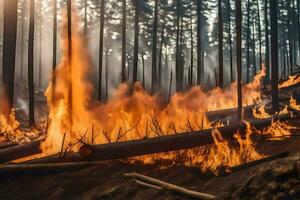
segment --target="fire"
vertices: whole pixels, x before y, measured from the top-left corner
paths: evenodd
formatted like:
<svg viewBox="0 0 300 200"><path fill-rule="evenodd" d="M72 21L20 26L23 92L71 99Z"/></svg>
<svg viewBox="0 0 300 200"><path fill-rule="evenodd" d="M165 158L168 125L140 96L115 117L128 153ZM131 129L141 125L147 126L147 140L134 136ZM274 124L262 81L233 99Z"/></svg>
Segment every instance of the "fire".
<svg viewBox="0 0 300 200"><path fill-rule="evenodd" d="M50 83L46 92L47 99L49 110L49 124L47 137L42 146L43 151L47 153L55 153L61 151L62 145L67 146L72 146L75 151L77 146L72 144L77 144L79 139L83 140L88 143L105 143L140 139L177 133L211 128L212 126L204 112L215 110L236 107L237 103L236 83L233 83L228 90L223 91L218 88L206 93L199 87L194 87L185 93L177 93L171 97L170 101L166 106L161 100L159 95L150 96L143 88L139 82L132 86L125 84L121 84L106 104L99 102L92 98L93 86L88 80L92 73L90 56L85 44L84 40L77 28L76 20L73 20L72 41L72 66L69 66L67 58L68 52L68 39L66 36L66 22L63 23L62 42L62 48L63 56L60 64L54 74L56 80L56 84ZM265 75L264 69L255 77L253 82L244 86L244 105L252 104L260 99L261 78ZM72 96L72 100L68 99L70 90L68 89L71 84L73 89ZM72 103L72 116L70 116L68 109ZM70 124L70 118L72 118L72 124ZM70 67L72 73L69 75Z"/></svg>
<svg viewBox="0 0 300 200"><path fill-rule="evenodd" d="M257 108L253 108L253 114L254 118L261 119L263 119L271 117L271 115L266 112L265 109L265 105L261 105Z"/></svg>
<svg viewBox="0 0 300 200"><path fill-rule="evenodd" d="M300 105L297 105L297 103L296 99L294 99L291 95L290 102L290 107L296 110L300 111Z"/></svg>
<svg viewBox="0 0 300 200"><path fill-rule="evenodd" d="M283 88L293 85L300 83L300 77L299 75L295 75L293 76L289 76L289 79L280 84L279 83L279 88Z"/></svg>

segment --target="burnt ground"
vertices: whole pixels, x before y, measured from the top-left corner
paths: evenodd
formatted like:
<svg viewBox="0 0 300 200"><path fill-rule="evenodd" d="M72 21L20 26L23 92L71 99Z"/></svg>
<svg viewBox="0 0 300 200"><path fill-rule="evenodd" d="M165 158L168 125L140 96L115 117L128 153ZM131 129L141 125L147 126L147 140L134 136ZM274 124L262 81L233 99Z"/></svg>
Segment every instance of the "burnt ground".
<svg viewBox="0 0 300 200"><path fill-rule="evenodd" d="M9 177L0 177L0 199L26 200L27 199L87 199L138 200L150 200L154 199L163 200L168 199L173 200L179 200L192 199L182 195L171 191L163 190L158 190L137 185L134 180L124 177L124 173L131 172L137 172L188 188L197 191L213 194L219 197L219 199L282 199L300 199L300 152L300 137L296 136L283 141L276 141L260 143L257 148L263 150L267 154L273 154L289 150L291 155L286 158L276 160L251 167L228 175L218 176L211 174L202 174L199 169L194 167L176 166L162 169L154 165L147 165L139 163L131 164L127 162L116 161L104 162L96 166L78 170L72 170L54 173L42 174L15 174Z"/></svg>

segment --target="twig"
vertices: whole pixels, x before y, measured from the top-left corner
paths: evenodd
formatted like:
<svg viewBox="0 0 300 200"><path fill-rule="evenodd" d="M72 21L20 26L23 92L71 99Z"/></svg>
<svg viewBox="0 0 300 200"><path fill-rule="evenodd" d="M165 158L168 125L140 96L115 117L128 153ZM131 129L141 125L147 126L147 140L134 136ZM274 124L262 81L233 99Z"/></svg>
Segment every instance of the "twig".
<svg viewBox="0 0 300 200"><path fill-rule="evenodd" d="M154 189L161 190L162 188L158 186L152 184L146 183L142 181L136 180L135 178L135 182L140 185L142 186L149 187Z"/></svg>
<svg viewBox="0 0 300 200"><path fill-rule="evenodd" d="M150 177L137 173L125 173L125 176L141 180L149 183L169 190L178 192L187 196L199 199L216 199L217 197L213 195L205 193L202 193L184 188L173 184L162 181L161 180Z"/></svg>

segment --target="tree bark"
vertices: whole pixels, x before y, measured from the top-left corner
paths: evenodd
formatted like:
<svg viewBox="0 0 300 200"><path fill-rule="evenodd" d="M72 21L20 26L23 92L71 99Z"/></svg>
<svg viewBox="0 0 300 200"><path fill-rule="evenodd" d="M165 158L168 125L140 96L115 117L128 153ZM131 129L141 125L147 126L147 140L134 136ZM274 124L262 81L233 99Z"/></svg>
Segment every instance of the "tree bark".
<svg viewBox="0 0 300 200"><path fill-rule="evenodd" d="M70 129L70 133L72 133L73 123L73 95L72 70L72 0L67 0L67 32L68 50L68 60L69 74L68 93L68 113Z"/></svg>
<svg viewBox="0 0 300 200"><path fill-rule="evenodd" d="M24 64L23 66L24 58L24 54L23 56L24 48L24 40L25 42L24 35L25 35L24 32L25 26L24 28L25 22L25 15L26 1L24 0L22 3L22 8L21 13L22 11L21 18L21 24L22 22L21 29L21 53L20 58L21 56L20 63L20 77L22 81L24 77L23 71L24 69L23 70Z"/></svg>
<svg viewBox="0 0 300 200"><path fill-rule="evenodd" d="M180 40L180 31L181 13L181 0L176 0L176 61L175 59L176 64L175 68L176 84L176 90L177 92L182 91L181 76L181 56L181 50L180 45L181 47Z"/></svg>
<svg viewBox="0 0 300 200"><path fill-rule="evenodd" d="M278 27L277 16L277 0L272 0L270 1L270 5L271 29L271 54L272 78L271 76L272 84L272 104L274 112L279 110L278 93L278 32L277 25Z"/></svg>
<svg viewBox="0 0 300 200"><path fill-rule="evenodd" d="M164 40L165 25L163 22L162 27L161 33L160 48L159 56L158 71L158 88L160 92L162 85L161 87L162 83L162 55Z"/></svg>
<svg viewBox="0 0 300 200"><path fill-rule="evenodd" d="M231 25L231 11L232 13L231 6L231 2L232 1L228 0L227 5L228 3L228 29L229 45L229 52L230 68L230 79L233 84L234 80L234 76L233 67L233 63L232 46L232 42Z"/></svg>
<svg viewBox="0 0 300 200"><path fill-rule="evenodd" d="M87 0L84 0L84 36L88 35L87 34Z"/></svg>
<svg viewBox="0 0 300 200"><path fill-rule="evenodd" d="M218 54L219 52L219 64L218 81L218 86L221 88L223 88L223 21L222 4L222 0L218 0L218 18L219 22L218 23L218 33L219 49Z"/></svg>
<svg viewBox="0 0 300 200"><path fill-rule="evenodd" d="M99 60L98 83L98 100L101 101L102 89L102 79L103 61L103 53L104 35L104 28L105 12L105 0L101 0L100 20L100 26L99 43Z"/></svg>
<svg viewBox="0 0 300 200"><path fill-rule="evenodd" d="M35 125L34 112L34 65L34 39L34 24L35 20L34 17L35 7L34 3L35 4L34 0L30 0L30 15L29 30L28 49L28 76L29 96L29 124L30 126L34 126Z"/></svg>
<svg viewBox="0 0 300 200"><path fill-rule="evenodd" d="M202 66L202 28L201 30L202 22L202 0L196 0L197 16L197 85L201 85L202 79L203 74L202 73L203 70L201 69L205 66Z"/></svg>
<svg viewBox="0 0 300 200"><path fill-rule="evenodd" d="M257 9L258 25L258 29L259 45L259 66L261 71L262 67L262 63L263 65L262 60L262 43L261 28L261 22L260 11L259 2L260 1L256 0Z"/></svg>
<svg viewBox="0 0 300 200"><path fill-rule="evenodd" d="M133 67L133 76L132 83L135 84L133 83L137 82L137 77L138 63L139 45L139 8L139 0L134 0L135 4L135 26L134 31L135 29L134 38L134 50Z"/></svg>
<svg viewBox="0 0 300 200"><path fill-rule="evenodd" d="M126 0L123 0L122 11L122 50L121 73L121 81L122 83L126 82L126 25L127 21L126 12Z"/></svg>
<svg viewBox="0 0 300 200"><path fill-rule="evenodd" d="M3 84L6 94L6 96L8 99L10 110L13 105L14 101L14 81L15 67L16 47L17 25L17 7L18 1L16 0L4 0L4 13L3 36L3 57L2 80Z"/></svg>
<svg viewBox="0 0 300 200"><path fill-rule="evenodd" d="M249 83L250 79L250 31L251 33L250 24L250 2L251 1L247 0L247 25L246 32L247 30L246 35L247 33L246 43L247 47L246 52L247 55L246 60L247 65L246 68L246 82Z"/></svg>
<svg viewBox="0 0 300 200"><path fill-rule="evenodd" d="M189 87L192 87L193 85L193 79L194 71L193 73L194 61L194 49L193 28L192 16L191 14L190 21L190 31L191 43L190 58L191 56L190 65L190 72Z"/></svg>
<svg viewBox="0 0 300 200"><path fill-rule="evenodd" d="M265 59L266 75L264 81L265 84L268 84L270 81L270 65L269 48L269 28L268 11L268 2L269 1L265 0L264 10L265 26Z"/></svg>
<svg viewBox="0 0 300 200"><path fill-rule="evenodd" d="M241 36L242 28L242 19L241 4L241 0L237 0L235 1L236 9L236 14L235 18L236 28L236 53L237 81L237 87L238 105L237 120L240 121L242 120L243 116L242 94L242 40Z"/></svg>
<svg viewBox="0 0 300 200"><path fill-rule="evenodd" d="M156 91L157 87L157 35L158 17L158 0L155 0L154 18L153 26L153 30L152 47L152 75L151 88L151 92L153 95Z"/></svg>

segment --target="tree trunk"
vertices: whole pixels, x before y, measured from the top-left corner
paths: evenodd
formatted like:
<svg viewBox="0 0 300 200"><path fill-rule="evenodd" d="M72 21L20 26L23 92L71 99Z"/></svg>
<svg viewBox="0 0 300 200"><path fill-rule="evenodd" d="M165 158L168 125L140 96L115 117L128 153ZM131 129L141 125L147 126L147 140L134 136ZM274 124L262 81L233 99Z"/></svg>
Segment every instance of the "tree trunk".
<svg viewBox="0 0 300 200"><path fill-rule="evenodd" d="M162 83L162 59L164 39L165 24L163 22L162 27L161 35L160 46L159 58L158 69L158 89L161 90L162 86L161 87Z"/></svg>
<svg viewBox="0 0 300 200"><path fill-rule="evenodd" d="M255 26L254 19L252 24L253 32L252 34L253 38L253 49L252 47L253 55L253 75L255 76L257 72L256 61L256 51L255 36Z"/></svg>
<svg viewBox="0 0 300 200"><path fill-rule="evenodd" d="M249 83L250 79L250 31L251 33L250 26L250 2L251 1L247 0L247 27L246 31L247 35L246 41L247 45L246 55L247 53L246 64L247 62L246 71L247 69L246 74L246 82Z"/></svg>
<svg viewBox="0 0 300 200"><path fill-rule="evenodd" d="M272 78L272 104L274 112L279 110L278 93L278 41L277 18L277 0L271 0L270 3L271 31L271 53L272 75L271 80Z"/></svg>
<svg viewBox="0 0 300 200"><path fill-rule="evenodd" d="M43 22L42 15L42 2L40 2L40 16L38 17L40 17L39 21L40 19L39 30L39 37L40 35L39 40L39 72L38 79L39 77L38 82L39 88L43 87L42 86L42 20Z"/></svg>
<svg viewBox="0 0 300 200"><path fill-rule="evenodd" d="M34 114L34 65L34 40L34 21L35 23L34 15L35 9L34 0L30 0L30 15L29 30L28 49L28 76L29 96L29 124L30 126L34 126L35 125Z"/></svg>
<svg viewBox="0 0 300 200"><path fill-rule="evenodd" d="M126 24L127 20L126 13L126 0L123 0L122 15L122 50L121 73L121 81L123 84L126 80Z"/></svg>
<svg viewBox="0 0 300 200"><path fill-rule="evenodd" d="M293 56L294 52L293 47L294 49L293 44L293 40L292 42L293 38L292 37L293 25L292 20L293 22L292 15L292 11L291 0L289 0L288 5L288 29L289 45L289 51L290 67L290 74L293 75L294 58Z"/></svg>
<svg viewBox="0 0 300 200"><path fill-rule="evenodd" d="M153 95L156 91L157 87L157 67L156 69L157 61L157 34L158 16L158 0L155 0L154 20L153 27L153 31L152 48L152 77L151 88L151 92Z"/></svg>
<svg viewBox="0 0 300 200"><path fill-rule="evenodd" d="M264 10L265 20L265 59L266 75L264 81L265 84L268 84L270 81L270 66L269 49L269 28L268 11L268 2L269 1L265 0Z"/></svg>
<svg viewBox="0 0 300 200"><path fill-rule="evenodd" d="M242 94L242 42L241 38L242 26L242 19L241 4L241 0L237 0L235 1L236 9L236 14L235 18L236 28L236 55L237 75L237 86L238 106L238 110L237 115L238 121L241 121L243 116Z"/></svg>
<svg viewBox="0 0 300 200"><path fill-rule="evenodd" d="M24 76L23 72L24 62L23 64L24 58L24 53L23 55L24 49L24 40L25 42L24 35L25 35L24 33L25 25L24 27L25 23L25 12L26 6L26 2L25 0L22 2L21 19L21 24L22 22L21 29L21 47L19 48L21 48L20 52L21 50L20 59L20 77L22 81Z"/></svg>
<svg viewBox="0 0 300 200"><path fill-rule="evenodd" d="M181 71L180 73L181 63L181 56L180 39L180 30L181 12L181 0L176 0L177 5L176 8L176 17L177 15L176 24L176 62L175 60L176 64L175 74L176 78L176 91L178 92L182 90L182 86L180 81Z"/></svg>
<svg viewBox="0 0 300 200"><path fill-rule="evenodd" d="M53 0L53 42L53 50L52 55L53 53L52 62L52 83L53 87L52 92L52 101L54 101L55 95L56 78L54 74L56 68L57 56L57 0Z"/></svg>
<svg viewBox="0 0 300 200"><path fill-rule="evenodd" d="M86 37L87 33L87 0L84 0L84 34Z"/></svg>
<svg viewBox="0 0 300 200"><path fill-rule="evenodd" d="M261 71L262 67L262 44L261 29L261 24L260 20L261 22L260 11L259 2L260 1L256 0L257 9L258 25L258 29L259 45L259 66Z"/></svg>
<svg viewBox="0 0 300 200"><path fill-rule="evenodd" d="M17 24L17 7L18 1L16 0L4 0L4 13L3 36L3 59L2 78L3 86L4 86L10 109L13 105L14 99L14 84L15 62L15 58L16 46Z"/></svg>
<svg viewBox="0 0 300 200"><path fill-rule="evenodd" d="M68 97L68 114L70 127L70 133L72 133L73 121L73 95L72 72L72 0L68 0L67 3L67 25L68 51L68 58L69 76Z"/></svg>
<svg viewBox="0 0 300 200"><path fill-rule="evenodd" d="M145 84L145 66L144 53L142 53L141 57L142 61L142 65L143 73L142 77L143 83L143 87L145 91L146 82Z"/></svg>
<svg viewBox="0 0 300 200"><path fill-rule="evenodd" d="M201 25L202 21L201 19L202 17L202 0L196 0L197 14L197 85L201 85L202 79L203 74L202 73L202 38L202 28L201 30L202 23Z"/></svg>
<svg viewBox="0 0 300 200"><path fill-rule="evenodd" d="M134 50L133 67L133 76L132 83L134 84L137 80L138 61L139 47L139 0L134 0L135 4L135 23L134 44Z"/></svg>
<svg viewBox="0 0 300 200"><path fill-rule="evenodd" d="M218 86L221 88L223 88L223 21L222 4L222 0L218 0L218 21L219 19L218 28L218 32L219 50L219 63L218 82Z"/></svg>
<svg viewBox="0 0 300 200"><path fill-rule="evenodd" d="M99 60L98 83L98 100L101 101L102 89L102 79L103 61L103 52L104 34L104 29L105 9L105 0L101 0L100 20L100 27L99 44Z"/></svg>
<svg viewBox="0 0 300 200"><path fill-rule="evenodd" d="M106 86L105 90L106 88L105 92L106 96L106 100L108 100L109 96L108 91L108 81L109 73L108 69L109 71L108 66L108 60L109 52L107 48L105 58L105 73L106 71L105 78L105 88Z"/></svg>
<svg viewBox="0 0 300 200"><path fill-rule="evenodd" d="M193 85L193 79L194 71L193 73L194 59L194 48L193 33L193 27L192 16L191 14L190 21L190 32L191 42L190 59L191 57L190 64L190 72L189 87L192 87Z"/></svg>
<svg viewBox="0 0 300 200"><path fill-rule="evenodd" d="M228 38L229 42L229 52L230 68L230 78L231 82L234 82L233 64L233 62L232 47L232 43L231 26L231 2L232 1L228 0L227 5L228 3L228 34L229 40Z"/></svg>
<svg viewBox="0 0 300 200"><path fill-rule="evenodd" d="M298 48L299 51L299 55L300 53L300 18L299 20L300 16L300 0L297 0L297 17L298 31L298 44L299 50ZM299 60L300 62L300 58L299 56Z"/></svg>

